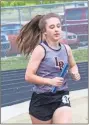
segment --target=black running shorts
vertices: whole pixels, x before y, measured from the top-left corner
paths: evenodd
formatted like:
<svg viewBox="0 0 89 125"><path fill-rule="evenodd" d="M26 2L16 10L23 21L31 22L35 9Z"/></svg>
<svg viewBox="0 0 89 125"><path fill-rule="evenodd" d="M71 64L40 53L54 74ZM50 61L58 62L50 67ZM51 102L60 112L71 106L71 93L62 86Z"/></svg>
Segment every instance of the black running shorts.
<svg viewBox="0 0 89 125"><path fill-rule="evenodd" d="M36 92L33 92L30 103L29 108L29 114L30 114L36 118L43 121L46 121L51 119L55 110L60 107L64 106L68 106L70 107L69 91L58 91L55 93L49 92L37 94Z"/></svg>

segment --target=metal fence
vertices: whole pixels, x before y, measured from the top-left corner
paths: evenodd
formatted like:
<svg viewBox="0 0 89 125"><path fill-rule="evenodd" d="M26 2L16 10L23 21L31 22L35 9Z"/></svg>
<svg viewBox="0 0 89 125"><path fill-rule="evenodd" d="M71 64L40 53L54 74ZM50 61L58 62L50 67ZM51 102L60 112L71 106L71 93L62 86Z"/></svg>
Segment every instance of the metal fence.
<svg viewBox="0 0 89 125"><path fill-rule="evenodd" d="M1 57L3 58L2 60L6 59L13 56L22 56L21 57L23 56L19 53L15 40L18 34L18 33L22 26L24 24L33 18L35 15L40 14L45 14L51 12L52 12L56 13L60 15L62 20L63 40L63 42L70 45L72 49L76 49L75 48L79 49L80 47L84 47L88 46L88 1L81 1L77 2L68 2L57 4L44 4L33 6L25 6L7 7L1 7ZM16 60L16 57L14 57L13 61L14 60ZM5 67L5 65L2 64L2 67Z"/></svg>

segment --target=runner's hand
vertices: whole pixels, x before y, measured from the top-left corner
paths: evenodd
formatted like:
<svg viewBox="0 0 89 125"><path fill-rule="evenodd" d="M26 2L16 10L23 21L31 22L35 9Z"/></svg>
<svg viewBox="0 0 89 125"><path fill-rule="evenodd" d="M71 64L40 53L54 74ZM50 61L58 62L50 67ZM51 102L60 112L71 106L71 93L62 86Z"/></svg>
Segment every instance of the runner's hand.
<svg viewBox="0 0 89 125"><path fill-rule="evenodd" d="M50 79L50 83L48 84L52 84L50 85L54 86L58 87L62 85L64 81L64 78L60 77L56 77L52 79Z"/></svg>
<svg viewBox="0 0 89 125"><path fill-rule="evenodd" d="M71 73L71 76L73 80L77 81L81 79L80 74L78 73Z"/></svg>

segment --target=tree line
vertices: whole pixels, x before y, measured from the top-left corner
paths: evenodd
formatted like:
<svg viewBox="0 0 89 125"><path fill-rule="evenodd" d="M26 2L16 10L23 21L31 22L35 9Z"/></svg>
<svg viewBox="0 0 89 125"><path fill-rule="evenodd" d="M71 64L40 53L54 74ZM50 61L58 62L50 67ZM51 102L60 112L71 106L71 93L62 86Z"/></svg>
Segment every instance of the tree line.
<svg viewBox="0 0 89 125"><path fill-rule="evenodd" d="M6 0L8 1L2 0L1 3L1 7L14 6L25 6L32 5L45 4L59 3L64 2L71 2L74 0Z"/></svg>

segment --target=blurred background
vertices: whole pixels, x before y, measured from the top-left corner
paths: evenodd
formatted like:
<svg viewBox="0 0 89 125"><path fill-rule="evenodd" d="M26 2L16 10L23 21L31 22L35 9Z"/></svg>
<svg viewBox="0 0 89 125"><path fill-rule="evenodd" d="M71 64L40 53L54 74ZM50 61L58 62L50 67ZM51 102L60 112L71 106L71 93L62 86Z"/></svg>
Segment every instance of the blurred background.
<svg viewBox="0 0 89 125"><path fill-rule="evenodd" d="M25 101L30 99L31 98L32 90L32 84L26 84L26 81L24 80L24 76L27 64L30 57L26 59L19 51L16 44L16 38L22 26L24 25L34 17L35 15L40 14L45 14L51 12L57 13L61 16L62 22L63 38L61 42L62 43L68 44L72 49L75 59L79 66L83 79L81 79L82 83L80 87L80 84L78 84L74 87L71 85L69 86L70 90L81 89L87 88L88 78L87 74L88 64L87 66L88 58L88 1L75 1L71 0L67 1L57 0L27 0L15 1L9 0L7 1L1 1L1 83L2 81L1 88L1 94L2 92L1 99L1 103L2 101L1 107L6 106Z"/></svg>

